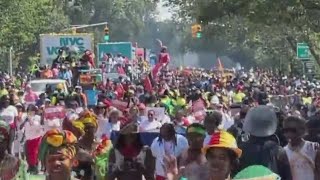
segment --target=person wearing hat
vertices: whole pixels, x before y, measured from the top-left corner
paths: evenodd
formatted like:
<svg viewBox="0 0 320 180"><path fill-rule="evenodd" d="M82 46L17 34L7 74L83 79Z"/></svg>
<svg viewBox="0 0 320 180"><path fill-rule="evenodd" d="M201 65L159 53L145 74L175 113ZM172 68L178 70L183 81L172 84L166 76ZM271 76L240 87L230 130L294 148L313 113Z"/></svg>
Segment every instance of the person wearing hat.
<svg viewBox="0 0 320 180"><path fill-rule="evenodd" d="M204 153L208 162L203 169L206 178L207 176L209 180L222 180L231 179L230 177L232 172L237 165L237 160L242 156L242 150L238 148L237 143L235 139L232 135L225 131L218 131L213 134L210 140L202 149L203 153Z"/></svg>
<svg viewBox="0 0 320 180"><path fill-rule="evenodd" d="M260 106L250 109L245 118L243 125L243 130L250 135L248 141L240 143L239 146L243 151L243 155L240 159L239 171L249 166L254 165L262 165L268 168L279 175L281 179L288 180L292 180L290 167L289 163L288 158L283 148L279 145L280 143L276 135L275 134L278 127L278 120L275 112L273 108L269 106L261 105Z"/></svg>
<svg viewBox="0 0 320 180"><path fill-rule="evenodd" d="M46 132L41 141L39 149L39 160L43 162L45 166L46 172L43 179L50 180L73 180L72 173L72 167L77 166L77 161L75 160L76 152L77 154L76 147L77 139L72 132L64 130L62 131L57 129L53 129ZM32 179L32 176L29 178Z"/></svg>
<svg viewBox="0 0 320 180"><path fill-rule="evenodd" d="M196 172L188 172L194 176L183 176L178 180L231 180L231 175L234 169L236 168L238 161L242 154L242 150L238 148L235 138L232 135L225 131L216 131L212 136L209 142L202 147L202 152L206 158L207 162L202 165L198 168ZM171 170L168 174L168 180L174 180L178 179L176 175L174 175ZM175 167L174 162L172 162L170 167Z"/></svg>
<svg viewBox="0 0 320 180"><path fill-rule="evenodd" d="M189 126L188 127L186 131L186 136L189 144L189 148L185 151L178 157L179 175L180 177L184 177L188 179L189 180L196 179L201 171L201 170L206 162L206 159L204 155L201 150L203 146L203 142L205 137L206 131L203 125L202 125L198 123L194 123Z"/></svg>
<svg viewBox="0 0 320 180"><path fill-rule="evenodd" d="M11 137L10 136L10 131L11 129L9 124L2 120L0 120L0 179L7 180L12 180L17 178L19 170L19 166L20 162L17 158L9 154L7 150L9 149L10 141Z"/></svg>
<svg viewBox="0 0 320 180"><path fill-rule="evenodd" d="M128 180L126 179L135 180L143 180L143 176L145 180L154 180L154 168L155 160L149 147L143 145L142 141L138 132L138 127L136 123L130 123L121 129L119 136L117 139L113 149L110 151L109 162L108 176L107 180Z"/></svg>
<svg viewBox="0 0 320 180"><path fill-rule="evenodd" d="M54 91L52 95L51 100L52 105L56 105L55 106L59 104L60 102L65 100L65 96L66 96L64 92L63 93L64 88L64 84L61 83L56 86L56 91Z"/></svg>
<svg viewBox="0 0 320 180"><path fill-rule="evenodd" d="M78 166L74 168L74 170L77 174L77 178L90 180L92 179L94 175L93 166L94 166L92 152L94 151L95 147L94 148L95 142L95 134L98 127L98 124L96 115L92 112L88 110L85 110L79 114L79 119L72 121L74 128L73 132L75 132L75 134L78 138L79 140L77 144L77 147L78 151L76 157L77 160L79 164Z"/></svg>

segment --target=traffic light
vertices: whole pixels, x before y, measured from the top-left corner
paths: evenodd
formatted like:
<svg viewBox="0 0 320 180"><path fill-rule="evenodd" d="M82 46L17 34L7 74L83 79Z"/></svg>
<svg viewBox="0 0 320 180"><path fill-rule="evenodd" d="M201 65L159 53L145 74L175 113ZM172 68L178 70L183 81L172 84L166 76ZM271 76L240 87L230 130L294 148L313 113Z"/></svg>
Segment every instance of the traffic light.
<svg viewBox="0 0 320 180"><path fill-rule="evenodd" d="M104 30L104 39L105 41L109 41L110 38L109 33L109 28L106 26Z"/></svg>
<svg viewBox="0 0 320 180"><path fill-rule="evenodd" d="M202 36L202 28L200 24L199 24L192 25L192 29L191 27L192 31L192 37L195 38L201 38Z"/></svg>

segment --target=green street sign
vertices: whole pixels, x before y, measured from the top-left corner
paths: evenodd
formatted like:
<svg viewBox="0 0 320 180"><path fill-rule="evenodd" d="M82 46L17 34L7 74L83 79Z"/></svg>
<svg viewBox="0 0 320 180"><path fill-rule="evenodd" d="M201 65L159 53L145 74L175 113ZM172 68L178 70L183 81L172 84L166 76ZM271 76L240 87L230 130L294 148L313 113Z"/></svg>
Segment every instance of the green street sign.
<svg viewBox="0 0 320 180"><path fill-rule="evenodd" d="M297 43L297 58L303 60L309 60L311 57L311 55L308 44L306 43Z"/></svg>

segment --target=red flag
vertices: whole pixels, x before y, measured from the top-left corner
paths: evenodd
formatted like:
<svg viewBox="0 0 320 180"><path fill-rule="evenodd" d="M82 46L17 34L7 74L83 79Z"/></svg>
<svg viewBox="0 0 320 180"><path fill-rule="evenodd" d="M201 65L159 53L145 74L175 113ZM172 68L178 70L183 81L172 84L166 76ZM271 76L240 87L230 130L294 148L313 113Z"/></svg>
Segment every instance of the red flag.
<svg viewBox="0 0 320 180"><path fill-rule="evenodd" d="M158 73L159 73L162 68L163 63L162 65L162 63L157 63L153 69L152 70L152 74L153 78L156 78Z"/></svg>
<svg viewBox="0 0 320 180"><path fill-rule="evenodd" d="M144 87L147 92L152 92L153 88L150 80L148 76L146 76L144 80Z"/></svg>
<svg viewBox="0 0 320 180"><path fill-rule="evenodd" d="M119 74L124 74L125 75L126 74L123 68L124 67L118 67L117 70Z"/></svg>
<svg viewBox="0 0 320 180"><path fill-rule="evenodd" d="M124 96L125 91L122 85L123 84L118 84L116 87L115 91L117 92L117 98L120 99Z"/></svg>

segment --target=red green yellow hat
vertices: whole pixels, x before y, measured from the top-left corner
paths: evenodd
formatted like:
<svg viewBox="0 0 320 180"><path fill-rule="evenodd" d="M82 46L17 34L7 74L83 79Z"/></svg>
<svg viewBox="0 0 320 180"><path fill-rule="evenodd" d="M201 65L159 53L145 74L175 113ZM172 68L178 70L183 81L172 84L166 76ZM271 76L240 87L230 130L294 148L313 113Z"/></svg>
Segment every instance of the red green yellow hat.
<svg viewBox="0 0 320 180"><path fill-rule="evenodd" d="M224 148L232 150L236 154L238 158L240 158L242 153L242 150L238 148L237 143L234 137L229 133L225 131L218 131L212 135L211 140L204 146L202 150L205 155L207 151L207 150L211 148Z"/></svg>

